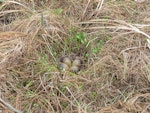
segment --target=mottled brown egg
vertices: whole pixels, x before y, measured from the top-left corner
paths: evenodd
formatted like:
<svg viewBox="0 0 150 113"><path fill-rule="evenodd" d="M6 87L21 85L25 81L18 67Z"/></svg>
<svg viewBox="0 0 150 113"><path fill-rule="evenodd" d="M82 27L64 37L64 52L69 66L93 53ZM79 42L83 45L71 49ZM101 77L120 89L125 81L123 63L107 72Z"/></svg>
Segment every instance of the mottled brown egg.
<svg viewBox="0 0 150 113"><path fill-rule="evenodd" d="M62 57L60 60L60 62L67 64L70 68L71 65L71 61L69 57Z"/></svg>
<svg viewBox="0 0 150 113"><path fill-rule="evenodd" d="M79 59L75 59L72 64L72 66L76 66L80 67L82 63L83 62Z"/></svg>
<svg viewBox="0 0 150 113"><path fill-rule="evenodd" d="M69 70L69 66L68 65L64 63L60 63L59 65L59 69L64 71L68 71Z"/></svg>
<svg viewBox="0 0 150 113"><path fill-rule="evenodd" d="M80 69L78 66L72 66L70 69L71 73L72 72L76 73L81 70Z"/></svg>

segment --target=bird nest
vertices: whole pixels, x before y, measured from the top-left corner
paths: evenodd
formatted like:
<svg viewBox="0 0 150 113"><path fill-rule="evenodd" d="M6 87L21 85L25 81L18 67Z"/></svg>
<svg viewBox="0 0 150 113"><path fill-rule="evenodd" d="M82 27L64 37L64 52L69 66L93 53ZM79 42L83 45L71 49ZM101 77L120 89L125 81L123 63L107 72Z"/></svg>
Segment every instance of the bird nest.
<svg viewBox="0 0 150 113"><path fill-rule="evenodd" d="M27 34L19 32L4 32L0 33L0 70L6 69L14 66L15 65L19 64L21 56L24 54L25 50L26 46L27 47L26 43L27 45L27 39L26 41Z"/></svg>

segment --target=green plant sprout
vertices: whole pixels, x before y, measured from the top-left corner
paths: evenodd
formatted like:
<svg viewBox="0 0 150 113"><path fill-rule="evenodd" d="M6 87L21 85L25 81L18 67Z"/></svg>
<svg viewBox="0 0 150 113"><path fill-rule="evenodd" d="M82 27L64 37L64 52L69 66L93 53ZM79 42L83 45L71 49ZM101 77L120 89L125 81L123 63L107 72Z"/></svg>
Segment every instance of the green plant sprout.
<svg viewBox="0 0 150 113"><path fill-rule="evenodd" d="M102 48L103 44L104 44L104 40L102 38L93 50L92 48L92 52L97 54Z"/></svg>
<svg viewBox="0 0 150 113"><path fill-rule="evenodd" d="M63 9L59 8L55 10L55 13L58 15L62 13L63 11Z"/></svg>

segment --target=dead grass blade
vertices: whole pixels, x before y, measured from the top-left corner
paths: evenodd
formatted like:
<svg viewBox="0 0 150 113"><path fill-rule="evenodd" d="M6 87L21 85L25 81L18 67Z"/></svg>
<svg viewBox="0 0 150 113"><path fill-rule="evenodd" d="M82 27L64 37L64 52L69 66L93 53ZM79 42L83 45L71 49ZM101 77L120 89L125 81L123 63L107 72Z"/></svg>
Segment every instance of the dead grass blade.
<svg viewBox="0 0 150 113"><path fill-rule="evenodd" d="M23 113L23 112L18 110L13 107L8 103L4 101L4 100L0 98L0 102L2 103L11 110L17 113Z"/></svg>

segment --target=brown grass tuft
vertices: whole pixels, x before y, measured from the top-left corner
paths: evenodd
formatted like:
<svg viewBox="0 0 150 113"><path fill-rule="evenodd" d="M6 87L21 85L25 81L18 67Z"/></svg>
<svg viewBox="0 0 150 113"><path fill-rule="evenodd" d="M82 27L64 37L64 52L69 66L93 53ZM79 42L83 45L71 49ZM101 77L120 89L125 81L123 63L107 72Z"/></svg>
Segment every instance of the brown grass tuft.
<svg viewBox="0 0 150 113"><path fill-rule="evenodd" d="M146 113L150 112L150 51L147 45L147 39L150 39L150 22L149 18L150 5L150 1L148 0L140 4L132 0L126 0L122 1L114 0L84 0L80 1L74 0L53 0L49 1L45 0L41 1L42 0L14 0L16 1L7 0L0 3L1 7L0 12L0 80L0 95L2 99L10 104L15 108L25 113L49 113L54 112L63 113L133 113L137 112ZM62 56L74 54L82 58L84 64L81 71L77 74L65 71L61 71L57 69L57 59ZM0 111L5 112L12 113L11 109L7 106L0 102Z"/></svg>
<svg viewBox="0 0 150 113"><path fill-rule="evenodd" d="M27 41L28 35L24 33L18 32L2 32L0 35L0 43L1 41L0 48L1 48L0 55L1 53L0 61L1 59L0 66L0 70L2 70L8 68L12 66L14 66L20 63L21 59L20 59L23 55L24 54L26 53L25 49L27 46Z"/></svg>

